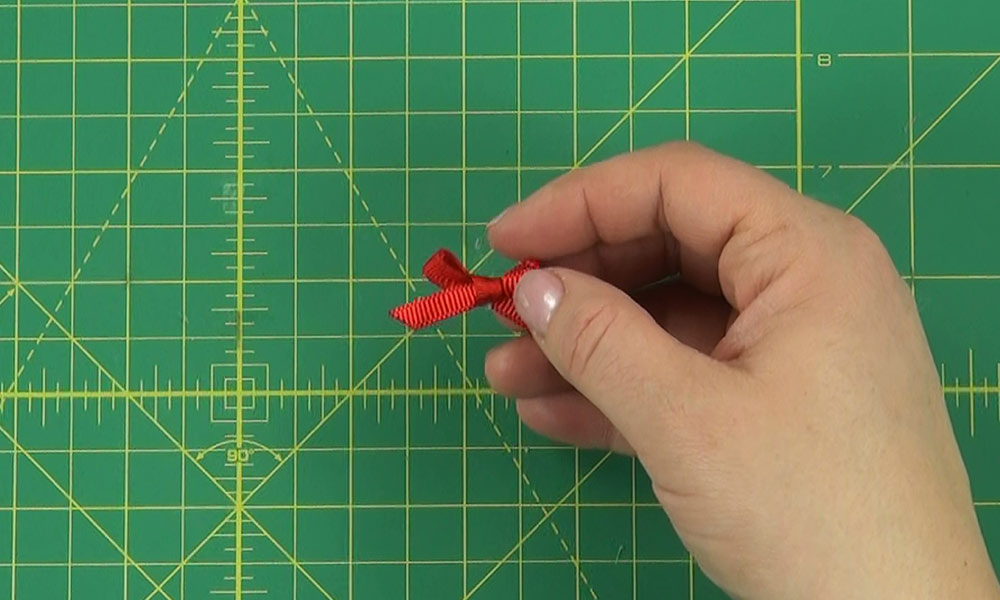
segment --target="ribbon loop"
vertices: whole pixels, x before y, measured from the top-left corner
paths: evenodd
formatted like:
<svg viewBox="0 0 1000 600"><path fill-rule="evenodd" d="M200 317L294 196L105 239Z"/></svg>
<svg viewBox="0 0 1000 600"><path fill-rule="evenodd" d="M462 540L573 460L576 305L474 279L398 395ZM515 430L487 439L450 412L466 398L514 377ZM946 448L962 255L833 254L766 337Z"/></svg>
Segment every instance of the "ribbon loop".
<svg viewBox="0 0 1000 600"><path fill-rule="evenodd" d="M446 249L441 249L431 256L423 267L424 277L442 289L432 295L414 300L389 312L392 317L413 329L420 329L452 317L480 306L490 305L498 315L511 321L521 327L525 327L517 313L513 300L513 293L520 278L528 271L539 268L539 262L532 260L525 260L500 277L486 277L470 273L453 253Z"/></svg>
<svg viewBox="0 0 1000 600"><path fill-rule="evenodd" d="M447 249L440 249L426 261L423 268L423 273L428 280L443 289L466 283L471 283L476 276L471 275L461 263L456 255Z"/></svg>

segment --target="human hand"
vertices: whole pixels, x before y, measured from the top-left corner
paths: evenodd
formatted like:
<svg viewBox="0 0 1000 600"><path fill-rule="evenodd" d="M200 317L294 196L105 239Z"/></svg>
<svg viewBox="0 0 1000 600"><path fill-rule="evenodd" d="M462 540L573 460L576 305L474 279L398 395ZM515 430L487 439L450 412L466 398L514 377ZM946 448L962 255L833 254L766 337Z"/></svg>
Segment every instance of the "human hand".
<svg viewBox="0 0 1000 600"><path fill-rule="evenodd" d="M656 494L681 538L708 576L733 596L746 599L907 598L992 598L1000 595L973 509L968 480L952 431L934 365L912 297L876 235L856 219L800 195L761 171L691 144L672 144L619 157L563 176L506 212L488 228L492 247L511 258L536 257L556 267L524 275L514 299L532 333L491 351L485 372L497 391L517 398L522 421L541 434L576 445L636 454L651 477ZM677 273L676 281L648 287ZM632 297L623 292L647 287Z"/></svg>

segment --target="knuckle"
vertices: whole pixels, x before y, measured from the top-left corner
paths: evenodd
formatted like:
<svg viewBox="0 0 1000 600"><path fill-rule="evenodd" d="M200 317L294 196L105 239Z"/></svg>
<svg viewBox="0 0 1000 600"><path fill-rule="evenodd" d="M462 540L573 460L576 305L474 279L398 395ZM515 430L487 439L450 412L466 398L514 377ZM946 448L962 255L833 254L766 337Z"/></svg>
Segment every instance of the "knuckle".
<svg viewBox="0 0 1000 600"><path fill-rule="evenodd" d="M846 225L848 242L852 251L859 257L858 263L869 267L873 272L895 277L897 271L884 244L878 234L862 220L850 214L847 220Z"/></svg>
<svg viewBox="0 0 1000 600"><path fill-rule="evenodd" d="M787 220L781 219L758 231L739 233L724 247L719 259L719 267L720 273L730 274L730 299L738 309L743 309L749 304L778 277L789 272L791 266L804 260L806 254L801 231Z"/></svg>
<svg viewBox="0 0 1000 600"><path fill-rule="evenodd" d="M605 420L600 426L599 439L599 447L614 450L622 446L624 441L616 427L609 420Z"/></svg>
<svg viewBox="0 0 1000 600"><path fill-rule="evenodd" d="M880 239L876 233L861 219L853 215L847 215L846 226L848 236L854 247L865 252L870 252L882 249L882 244Z"/></svg>
<svg viewBox="0 0 1000 600"><path fill-rule="evenodd" d="M704 151L705 147L704 146L696 142L688 140L675 140L673 141L664 142L660 147L664 153L669 153L687 154Z"/></svg>
<svg viewBox="0 0 1000 600"><path fill-rule="evenodd" d="M613 306L605 303L597 304L583 304L573 314L564 348L565 364L569 377L581 377L595 367L595 359L608 355L601 350L607 343L609 334L620 312Z"/></svg>
<svg viewBox="0 0 1000 600"><path fill-rule="evenodd" d="M656 150L660 162L668 164L683 164L688 167L690 167L700 164L702 158L706 157L710 152L708 148L696 142L685 140L679 140L662 143Z"/></svg>

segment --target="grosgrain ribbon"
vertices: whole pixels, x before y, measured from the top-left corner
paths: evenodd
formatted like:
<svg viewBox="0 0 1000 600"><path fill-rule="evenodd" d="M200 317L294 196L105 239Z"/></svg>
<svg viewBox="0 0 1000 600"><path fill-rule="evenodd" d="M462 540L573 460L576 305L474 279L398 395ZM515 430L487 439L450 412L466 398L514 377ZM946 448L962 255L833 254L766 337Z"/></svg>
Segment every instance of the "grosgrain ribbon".
<svg viewBox="0 0 1000 600"><path fill-rule="evenodd" d="M521 327L525 326L517 313L513 300L514 289L525 272L539 268L538 260L524 260L500 277L485 277L470 273L453 253L446 249L440 249L432 255L424 265L423 272L427 279L442 289L429 296L416 299L389 312L392 317L413 329L420 329L458 315L480 306L490 305L496 314L511 321Z"/></svg>

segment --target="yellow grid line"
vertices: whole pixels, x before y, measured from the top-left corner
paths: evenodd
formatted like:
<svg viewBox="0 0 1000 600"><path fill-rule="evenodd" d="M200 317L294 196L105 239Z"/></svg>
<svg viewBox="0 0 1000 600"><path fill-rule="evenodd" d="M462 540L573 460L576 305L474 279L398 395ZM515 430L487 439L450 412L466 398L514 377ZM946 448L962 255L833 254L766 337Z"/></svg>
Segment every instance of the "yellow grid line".
<svg viewBox="0 0 1000 600"><path fill-rule="evenodd" d="M125 101L126 115L126 154L125 161L127 171L132 172L132 82L132 46L133 0L126 0L126 97ZM130 471L131 409L129 403L125 403L123 426L123 483L122 504L124 553L127 557L131 537L129 532L130 520L129 502L130 492ZM127 182L122 194L114 206L110 216L105 219L105 228L96 236L84 261L75 271L69 287L72 290L72 281L77 277L99 243L108 224L124 200L125 204L125 273L131 273L131 215L132 199L130 178ZM125 312L124 321L125 329L124 352L124 388L131 388L131 285L125 284ZM129 575L126 560L122 566L122 596L127 599L129 595ZM50 320L38 339L39 343L45 330L49 328ZM160 138L158 133L154 138L152 146ZM161 125L161 129L165 129L166 120ZM75 306L70 313L75 313ZM175 102L173 110L178 106ZM54 313L58 312L59 304Z"/></svg>
<svg viewBox="0 0 1000 600"><path fill-rule="evenodd" d="M20 264L21 260L20 241L21 187L21 176L16 173L21 167L21 132L22 70L22 0L16 0L16 66L15 115L15 219L14 240L15 278L20 275ZM10 551L11 560L10 599L16 598L17 582L17 559L18 483L19 475L17 449L18 421L18 411L15 405L13 422L14 434L12 439L14 451L12 457L11 506L11 528ZM17 370L20 354L20 297L16 294L17 286L13 284L11 289L14 293L14 308L12 370ZM17 379L15 376L11 391L19 391ZM0 411L5 407L5 399L0 398Z"/></svg>
<svg viewBox="0 0 1000 600"><path fill-rule="evenodd" d="M691 108L692 114L795 114L795 107L743 105L743 106ZM388 109L356 111L353 116L459 116L463 114L460 110L447 109L437 110L413 110ZM521 115L620 115L623 108L581 108L577 110L549 108L523 109ZM79 115L53 113L42 115L24 115L22 121L34 121L57 120L74 117L82 121L90 120L127 119L128 113L99 113ZM465 114L480 116L514 116L518 111L510 109L468 109ZM635 114L684 114L684 107L650 107L637 109ZM255 117L281 117L292 118L296 116L294 112L274 110L253 113ZM192 119L214 119L232 117L231 113L203 112L188 115ZM351 113L341 110L315 110L313 116L347 117ZM127 172L123 169L81 168L79 173ZM168 112L133 113L130 117L156 118L165 116ZM207 170L231 173L232 169L216 168ZM14 120L13 115L0 115L0 120ZM52 173L57 171L44 170L40 173ZM363 167L357 167L355 171L362 172ZM400 171L405 167L392 167ZM22 174L33 173L26 170ZM147 173L156 171L146 169ZM456 169L460 167L442 167ZM508 170L514 167L505 166ZM478 166L471 170L482 168Z"/></svg>
<svg viewBox="0 0 1000 600"><path fill-rule="evenodd" d="M927 163L914 165L914 169L933 170L964 169L1000 169L1000 163L994 162L976 163ZM834 168L846 170L869 169L873 170L892 169L898 166L890 163L849 164L803 164L804 170L819 170L828 171ZM231 169L164 169L146 169L142 173L170 175L215 174L231 173ZM567 165L523 166L520 170L527 172L561 173L578 167ZM71 175L74 171L54 169L42 171L0 171L0 175ZM405 167L356 167L352 173L405 173ZM413 167L408 170L413 173L457 173L462 170L457 167ZM790 171L798 168L795 163L758 163L751 166L764 170L777 170ZM291 168L247 168L247 174L291 174L296 171ZM343 173L348 170L343 167L304 167L299 169L299 173ZM514 172L518 168L514 166L478 166L467 169L473 172ZM78 170L76 174L101 175L126 174L123 169ZM349 227L346 222L330 222L326 223L302 223L299 227L324 228ZM189 224L188 229L201 229L224 228L225 224L217 223ZM460 222L423 222L410 224L414 227L431 227L443 225L460 225ZM148 224L136 225L134 229L149 229L153 228L180 229L179 224L154 225ZM23 230L38 229L55 229L57 225L22 225ZM255 227L290 227L288 223L255 223ZM402 227L406 223L387 221L379 225ZM95 229L98 225L77 225L78 230ZM124 229L124 225L109 225L109 229ZM0 225L0 230L13 229L13 225ZM365 223L356 223L354 227L368 227L373 226ZM487 223L471 221L467 224L485 225ZM684 110L676 110L676 114L683 114Z"/></svg>
<svg viewBox="0 0 1000 600"><path fill-rule="evenodd" d="M579 71L578 36L579 4L577 0L573 0L572 5L572 111L573 115L572 124L572 154L574 163L578 162L579 152ZM596 593L583 571L578 557L573 555L564 540L560 539L564 549L571 557L575 571L574 583L575 591L575 600L581 600L581 581L585 583L593 600L598 600ZM573 496L574 538L574 547L579 554L582 550L580 539L580 528L579 485L575 485L576 490ZM573 472L574 482L579 482L579 456L581 451L577 448L573 448ZM562 537L554 521L550 521L550 525L560 538ZM514 454L512 450L510 453L517 463L521 458L520 453ZM536 503L540 503L540 498L531 490ZM628 118L630 133L633 119ZM463 365L467 364L467 358L463 356ZM524 471L523 467L518 469L523 477ZM467 337L463 335L463 345L466 341ZM627 101L632 102L631 94ZM465 370L460 368L465 377ZM633 84L630 77L629 86ZM632 65L631 60L629 64L630 70Z"/></svg>
<svg viewBox="0 0 1000 600"><path fill-rule="evenodd" d="M404 156L404 260L406 265L410 265L410 234L411 230L410 217L410 195L411 177L409 169L410 165L410 128L411 124L410 71L411 25L410 21L411 9L409 0L404 1L404 63L403 67L404 77L404 128L403 132ZM404 546L404 581L405 591L404 600L410 600L411 576L411 481L410 396L406 396L404 407ZM405 388L410 388L411 336L406 336L404 346L404 359L403 363ZM403 285L404 301L408 303L411 299L411 290L409 286Z"/></svg>
<svg viewBox="0 0 1000 600"><path fill-rule="evenodd" d="M721 52L719 53L702 53L690 58L705 60L721 60L740 59L747 60L796 58L795 52ZM133 64L154 64L196 62L199 58L171 57L145 57L132 59ZM403 62L407 55L380 55L378 56L357 56L353 59L357 62ZM915 53L919 57L931 57L950 56L957 57L980 56L994 57L1000 54L996 52L984 53ZM303 62L349 62L346 56L326 55L298 57ZM577 56L582 59L628 59L629 53L582 53ZM644 59L657 59L684 58L684 53L634 53L632 57ZM126 58L81 58L76 61L80 64L122 64L126 62ZM525 61L573 58L573 54L525 54L520 56ZM21 64L68 64L73 61L68 58L47 58L23 59ZM278 54L274 57L247 57L247 63L266 63L293 59L291 55ZM517 55L504 54L491 54L487 55L467 55L477 60L488 61L511 60L517 58ZM457 60L459 55L411 54L408 58L422 60ZM220 63L231 62L233 60L220 57L205 60L210 63ZM0 59L0 64L11 64L17 61L11 59ZM859 55L837 54L838 57L852 58ZM255 6L263 6L261 2L254 1ZM812 53L805 53L805 57L813 57ZM46 4L46 8L53 8L53 4ZM87 8L98 6L89 3ZM734 0L718 0L727 3ZM704 0L693 0L698 4ZM144 2L143 7L151 6ZM794 0L782 0L790 3ZM188 2L189 7L194 5Z"/></svg>
<svg viewBox="0 0 1000 600"><path fill-rule="evenodd" d="M325 334L293 336L289 334L245 336L245 340L262 341L291 341L295 339L306 340L329 341L349 339L366 340L399 340L399 334L374 333L357 335L352 338L345 334ZM941 274L919 275L912 278L904 274L899 277L905 281L942 281L986 283L1000 281L1000 275L987 273L983 274ZM162 398L206 398L223 392L209 388L173 389L171 379L166 387L154 386ZM193 336L185 338L180 335L136 336L129 339L136 341L180 342L185 341L231 341L231 337L220 335ZM310 390L304 387L286 388L283 384L268 389L262 388L257 390L254 395L275 397L310 396ZM78 397L111 397L123 395L133 395L138 398L156 396L143 389L129 390L123 384L120 394L111 389L99 394L95 391L82 391ZM28 395L32 397L75 397L73 393L57 388L37 390ZM76 336L81 345L92 342L124 342L125 336ZM509 339L509 335L485 332L481 333L469 333L468 338L497 341ZM9 398L25 397L24 390L7 394L0 393L0 397ZM428 339L436 336L436 332L412 335L417 339ZM15 338L11 336L0 336L1 342L12 342ZM45 343L58 343L60 339L50 340ZM17 338L23 342L34 338ZM196 383L200 384L201 379L195 379Z"/></svg>
<svg viewBox="0 0 1000 600"><path fill-rule="evenodd" d="M684 108L685 124L685 139L690 141L691 137L691 116L692 112L691 101L691 61L685 62L685 104ZM690 55L691 31L690 19L691 7L691 0L684 0L684 51L683 55Z"/></svg>
<svg viewBox="0 0 1000 600"><path fill-rule="evenodd" d="M518 202L523 193L523 173L525 165L523 164L522 123L523 119L522 108L522 79L521 75L523 64L522 56L521 13L521 3L518 1L516 11L516 34L517 52L515 77L516 95L516 142L517 148L516 169L517 192ZM517 482L518 494L518 538L524 538L524 487L520 483L520 479L523 475L523 461L519 461L516 465L518 478ZM522 547L517 549L518 570L518 600L524 600L524 555ZM523 440L524 424L518 419L517 429L519 454L524 453Z"/></svg>
<svg viewBox="0 0 1000 600"><path fill-rule="evenodd" d="M388 559L386 560L360 560L350 563L356 565L380 565L407 566L407 561L398 559ZM349 566L347 560L310 560L298 562L304 567L319 566ZM664 559L639 559L639 564L654 565L668 565L687 564L688 559L666 558ZM409 565L450 565L461 566L461 561L443 559L439 560L414 560ZM18 566L35 567L67 567L68 561L53 561L51 562L19 562ZM245 563L249 566L292 566L285 560L255 560ZM568 564L564 559L525 559L525 564L546 565L555 565ZM208 567L231 566L231 563L205 560L190 563L190 566ZM611 559L586 559L584 563L595 565L620 564ZM72 567L94 567L107 566L107 563L97 562L74 562ZM493 565L496 559L470 559L468 563L478 565ZM168 567L175 565L171 562L162 562L152 561L143 564L152 567ZM10 563L0 561L0 567L10 567ZM255 537L266 538L262 533L255 533ZM252 590L259 594L266 590ZM248 595L252 592L248 590Z"/></svg>
<svg viewBox="0 0 1000 600"><path fill-rule="evenodd" d="M292 343L293 387L299 387L299 281L299 166L299 150L300 140L299 136L300 104L297 99L293 99L294 121L296 125L293 129L293 167L295 171L292 178L293 191L292 220L294 224L292 253L294 282L293 289L292 322L293 339ZM299 517L299 461L297 456L293 461L292 484L292 554L294 560L298 560L299 528L300 524ZM293 13L293 39L294 75L298 80L300 65L299 61L300 27L300 13L299 0L294 0ZM299 414L300 402L295 401L292 408L292 442L299 440ZM292 586L292 600L299 600L299 577L293 577Z"/></svg>
<svg viewBox="0 0 1000 600"><path fill-rule="evenodd" d="M322 560L299 561L303 567L348 566L352 564L356 566L400 566L405 567L408 563L404 560L397 559L393 560L360 560L350 563L346 561ZM640 559L637 563L645 565L687 565L688 559L671 559ZM34 567L67 567L68 563L64 561L54 561L52 562L19 562L17 566ZM448 565L461 566L461 561L443 560L419 560L411 562L408 566L421 565ZM288 562L281 560L256 560L245 563L249 566L257 567L266 566L276 566L291 567ZM559 565L568 564L563 559L525 559L525 564L534 565ZM220 567L231 566L231 563L205 560L192 563L188 566L209 567ZM586 559L585 563L591 565L615 565L614 559ZM96 567L107 566L107 563L95 562L74 562L72 567ZM490 559L470 559L469 564L491 566L494 561ZM145 563L149 567L173 567L173 563L154 562ZM248 590L247 594L263 595L266 590ZM10 568L10 563L0 561L0 567ZM256 533L259 538L266 538L262 533Z"/></svg>
<svg viewBox="0 0 1000 600"><path fill-rule="evenodd" d="M244 169L245 155L245 114L246 110L245 85L245 14L246 0L236 0L237 7L236 44L237 48L236 65L236 244L235 255L236 267L235 280L235 376L235 445L237 453L235 464L235 486L234 595L236 600L242 600L243 590L244 463L240 455L244 444L244 419L243 410L244 388L244 251L244 207L246 185Z"/></svg>
<svg viewBox="0 0 1000 600"><path fill-rule="evenodd" d="M796 118L796 188L798 192L803 193L804 164L803 159L804 146L803 139L803 55L802 49L803 39L802 14L802 0L795 0L795 91L796 97L795 102L796 108L795 112Z"/></svg>
<svg viewBox="0 0 1000 600"><path fill-rule="evenodd" d="M431 397L448 394L459 395L473 393L488 394L494 391L487 385L474 385L472 386L403 387L386 389L371 389L351 391L319 388L309 389L293 389L255 390L252 395L264 399L303 398L346 398L397 397L404 394L419 397ZM220 392L177 389L146 389L141 391L116 390L98 391L52 390L26 390L9 395L8 399L14 400L35 401L44 399L51 400L109 400L115 398L133 397L143 400L149 399L167 401L174 399L199 400L208 400ZM221 444L232 441L224 440Z"/></svg>
<svg viewBox="0 0 1000 600"><path fill-rule="evenodd" d="M13 424L14 433L11 437L13 451L11 460L12 464L11 505L11 544L10 548L11 564L11 592L10 596L12 600L15 598L16 583L17 577L17 550L18 484L19 477L18 470L18 454L17 449L20 444L17 442L18 426L18 411L16 406L14 407Z"/></svg>
<svg viewBox="0 0 1000 600"><path fill-rule="evenodd" d="M188 277L187 253L188 233L188 175L184 172L181 176L181 237L181 314L187 316L188 304L188 287L186 281ZM180 573L181 600L185 600L186 591L185 568L187 564L200 549L223 527L231 516L227 516L199 543L180 562L162 581L165 586L176 573ZM187 461L181 461L180 504L180 530L181 552L186 547L187 535L187 514L185 507L187 500ZM181 136L182 168L187 169L189 160L188 137L188 96L185 95L181 107ZM181 328L181 388L187 381L188 340L183 339L188 333L188 319L182 319ZM181 404L181 445L187 448L187 402ZM189 45L189 6L185 1L183 12L183 36L184 48ZM183 64L183 76L186 83L189 75L189 61ZM226 23L231 13L231 8L222 22ZM144 600L153 600L147 596Z"/></svg>
<svg viewBox="0 0 1000 600"><path fill-rule="evenodd" d="M637 508L635 500L637 483L636 478L636 458L632 457L630 461L630 484L631 550L632 567L631 572L632 600L638 600L638 564L637 539ZM634 4L628 3L628 40L630 56L629 63L629 101L634 97L634 60L630 57L634 52ZM690 138L690 71L691 63L687 62L685 66L685 140ZM684 0L684 46L686 52L689 48L690 40L690 0ZM631 118L629 124L629 152L635 151L635 119ZM575 469L575 478L579 480L579 465L578 460ZM577 548L583 548L578 539ZM578 523L577 528L578 538L580 529ZM579 497L576 502L580 504Z"/></svg>
<svg viewBox="0 0 1000 600"><path fill-rule="evenodd" d="M984 57L991 58L1000 56L1000 52L994 51L914 51L912 55L917 58L969 58ZM908 50L903 52L847 52L835 54L837 57L846 58L908 58L911 54Z"/></svg>
<svg viewBox="0 0 1000 600"><path fill-rule="evenodd" d="M460 0L461 67L460 83L461 91L461 191L460 196L462 221L460 226L461 236L461 263L466 265L468 260L467 243L467 116L466 112L467 106L466 54L467 47L466 32L466 0ZM464 395L461 410L461 479L462 489L461 494L462 550L462 593L468 589L468 421L468 397ZM462 361L467 363L468 319L466 313L460 316L461 328ZM401 265L404 272L410 265ZM445 342L446 347L451 351L450 346Z"/></svg>
<svg viewBox="0 0 1000 600"><path fill-rule="evenodd" d="M582 508L662 508L658 502L607 501L580 502ZM342 510L347 508L349 504L345 503L298 505L298 509L306 511L317 511ZM354 504L355 508L372 509L392 509L401 510L406 507L406 503L385 503L371 504ZM293 504L261 504L256 506L246 508L247 512L259 510L293 510L297 506ZM147 505L131 508L137 512L148 512L181 509L179 505ZM216 513L220 510L229 510L228 517L233 518L231 506L217 505L202 505L188 510ZM462 507L460 502L452 503L421 503L415 506L424 509L452 509ZM515 501L500 503L476 503L472 505L478 508L518 508L519 504ZM121 512L121 506L90 505L85 508L92 513L109 512ZM24 508L23 512L48 512L61 513L66 511L65 507L57 506ZM141 564L164 564L177 567L178 563L171 561L147 561ZM559 504L557 499L536 506L544 509L551 508ZM572 447L542 447L545 450L560 450L566 453L572 452ZM419 447L420 450L443 450L456 451L455 445L450 447L430 448ZM975 500L975 505L988 505L997 501L989 500ZM551 559L566 564L572 564L567 558ZM602 560L589 558L580 561L586 563ZM477 446L476 450L497 450L500 448L482 448ZM0 512L11 512L10 507L3 507ZM316 561L299 561L303 564L308 564ZM533 446L529 450L534 451L540 449ZM392 451L396 452L403 451L401 447ZM230 538L233 534L220 534ZM36 456L44 453L35 451ZM375 451L390 451L385 449L379 449ZM257 562L247 560L247 564ZM104 564L117 565L105 562Z"/></svg>
<svg viewBox="0 0 1000 600"><path fill-rule="evenodd" d="M70 266L76 265L77 257L76 203L77 195L77 176L71 176L70 187ZM67 600L72 600L74 545L73 541L74 519L71 513L67 521L67 557L68 561L66 594ZM68 494L71 498L74 493L74 444L75 438L74 411L70 409L68 428ZM73 6L71 20L71 38L73 63L71 69L71 85L73 90L77 89L77 1L73 0ZM74 169L77 165L77 100L75 92L71 99L71 164ZM70 352L69 361L69 380L71 388L75 386L75 368L76 360L75 353ZM76 331L75 310L70 310L70 331ZM76 291L70 291L71 307L76 305Z"/></svg>
<svg viewBox="0 0 1000 600"><path fill-rule="evenodd" d="M908 0L907 4L908 84L908 121L907 128L910 148L915 148L914 131L915 124L914 101L914 55L913 0ZM916 293L915 270L915 244L916 240L915 231L915 157L911 149L909 165L909 269L911 294L915 297Z"/></svg>
<svg viewBox="0 0 1000 600"><path fill-rule="evenodd" d="M293 6L293 2L289 0L281 1L265 1L259 2L263 6L276 7ZM511 4L515 0L469 0L469 4ZM344 4L337 0L318 0L311 3L320 6L341 6ZM205 7L219 7L222 2L190 2L190 6ZM752 3L769 4L789 3L793 0L748 0ZM124 7L123 3L105 2L95 3L87 5L110 7ZM145 6L176 7L176 3L151 2L142 4ZM380 0L380 4L393 5L404 5L407 0ZM684 0L632 0L637 3L650 2L678 3ZM411 4L415 5L428 4L433 4L441 0L411 0ZM47 3L43 6L48 7L52 6L68 8L72 5L68 3ZM697 2L706 4L727 2L729 0L694 0ZM7 6L0 6L0 10L7 8Z"/></svg>
<svg viewBox="0 0 1000 600"><path fill-rule="evenodd" d="M691 73L692 63L690 59L685 63L685 141L691 141L691 116L693 112L691 104ZM691 36L691 0L685 0L684 13L685 25L685 54L690 56L691 52L690 48ZM632 493L634 499L635 491L635 459L633 459L633 488ZM633 592L637 596L637 584L635 574L633 584L634 588ZM635 542L633 545L633 558L635 558L636 548ZM635 532L635 517L633 517L633 535ZM690 563L691 555L689 551L686 558Z"/></svg>
<svg viewBox="0 0 1000 600"><path fill-rule="evenodd" d="M695 562L692 554L688 553L687 559L688 573L688 583L689 595L688 593L689 600L694 600L695 594L694 595L695 572Z"/></svg>
<svg viewBox="0 0 1000 600"><path fill-rule="evenodd" d="M352 189L367 210L367 206L361 196L353 179L355 144L355 87L354 19L355 13L354 0L348 0L348 167L352 176L347 178ZM353 193L348 193L348 234L349 238L348 249L348 295L348 373L349 381L353 381L355 376L355 314L354 310L355 242L355 206ZM353 505L355 488L354 487L354 402L348 404L348 510L348 558L350 562L348 569L348 600L354 600L354 510ZM293 86L306 106L307 110L311 109L300 89L293 82ZM328 136L324 134L324 138L340 164L344 166L330 143ZM267 39L272 49L276 51L276 47L271 39ZM261 24L266 39L269 37ZM319 123L318 119L314 119L318 127Z"/></svg>

